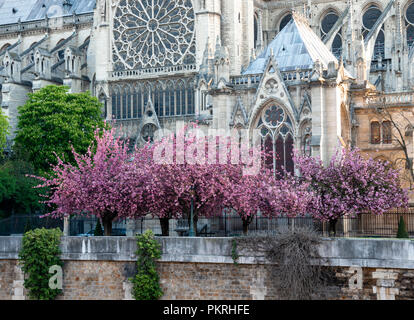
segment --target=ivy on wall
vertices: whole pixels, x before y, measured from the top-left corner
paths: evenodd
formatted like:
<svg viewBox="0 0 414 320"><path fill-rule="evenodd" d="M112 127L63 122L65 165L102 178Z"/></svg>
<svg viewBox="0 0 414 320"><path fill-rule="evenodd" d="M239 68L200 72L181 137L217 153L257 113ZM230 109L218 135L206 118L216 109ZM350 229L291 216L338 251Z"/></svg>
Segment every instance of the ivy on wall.
<svg viewBox="0 0 414 320"><path fill-rule="evenodd" d="M135 277L131 279L133 285L132 290L133 297L137 300L158 300L163 294L159 282L159 275L156 269L156 260L161 258L161 249L160 245L156 240L152 231L148 230L141 235L137 235L137 267L138 271Z"/></svg>
<svg viewBox="0 0 414 320"><path fill-rule="evenodd" d="M52 275L49 273L50 267L55 266L63 267L63 263L60 257L61 252L59 246L62 233L59 228L53 229L36 229L26 232L23 237L22 249L19 253L19 258L22 269L25 274L24 286L28 292L29 299L44 300L52 300L58 295L63 291L58 288L54 289L49 286L49 281Z"/></svg>

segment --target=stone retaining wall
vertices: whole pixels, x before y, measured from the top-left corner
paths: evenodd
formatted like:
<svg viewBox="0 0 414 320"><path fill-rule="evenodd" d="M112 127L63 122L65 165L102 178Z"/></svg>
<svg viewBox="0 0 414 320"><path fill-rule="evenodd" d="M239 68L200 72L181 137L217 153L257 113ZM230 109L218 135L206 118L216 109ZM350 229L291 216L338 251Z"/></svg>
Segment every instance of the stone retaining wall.
<svg viewBox="0 0 414 320"><path fill-rule="evenodd" d="M270 272L272 266L261 254L253 255L241 251L238 266L234 264L231 255L232 240L228 238L172 238L158 238L162 245L163 253L158 265L164 295L162 299L280 299ZM332 276L329 285L321 294L322 299L363 299L367 300L414 299L414 241L403 240L353 239L325 239L319 249L323 261L324 267ZM135 275L136 249L135 238L119 237L97 237L91 238L63 237L61 245L63 264L63 295L58 299L131 299L131 285L127 279ZM21 237L0 237L0 299L26 299L23 284L23 274L18 266L18 254L21 244Z"/></svg>

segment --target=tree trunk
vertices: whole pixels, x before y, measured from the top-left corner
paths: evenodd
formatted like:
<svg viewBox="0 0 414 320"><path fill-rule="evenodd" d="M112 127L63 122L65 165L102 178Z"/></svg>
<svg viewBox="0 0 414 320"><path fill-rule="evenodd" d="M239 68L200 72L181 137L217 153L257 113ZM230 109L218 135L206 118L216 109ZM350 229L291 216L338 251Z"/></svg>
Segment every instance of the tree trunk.
<svg viewBox="0 0 414 320"><path fill-rule="evenodd" d="M198 231L197 227L198 223L198 215L194 214L193 225L194 230L195 234L195 236L198 236Z"/></svg>
<svg viewBox="0 0 414 320"><path fill-rule="evenodd" d="M243 234L246 235L248 234L248 227L251 221L250 219L245 219L241 220L243 221Z"/></svg>
<svg viewBox="0 0 414 320"><path fill-rule="evenodd" d="M334 220L329 220L329 235L333 234L334 237L336 237L336 226L338 219L332 219Z"/></svg>
<svg viewBox="0 0 414 320"><path fill-rule="evenodd" d="M104 229L104 235L107 236L111 236L112 234L112 222L113 218L107 217L103 217L102 220L103 225Z"/></svg>
<svg viewBox="0 0 414 320"><path fill-rule="evenodd" d="M169 222L170 218L168 217L162 217L164 218L160 218L160 223L162 232L162 236L169 236Z"/></svg>

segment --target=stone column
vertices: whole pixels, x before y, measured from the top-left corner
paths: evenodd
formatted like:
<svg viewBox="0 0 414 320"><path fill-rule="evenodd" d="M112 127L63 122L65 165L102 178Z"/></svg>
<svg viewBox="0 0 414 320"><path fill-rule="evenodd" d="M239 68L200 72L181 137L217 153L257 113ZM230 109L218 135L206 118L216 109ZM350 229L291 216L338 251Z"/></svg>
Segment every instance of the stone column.
<svg viewBox="0 0 414 320"><path fill-rule="evenodd" d="M64 217L64 223L63 234L64 236L68 236L70 235L69 224L69 217Z"/></svg>
<svg viewBox="0 0 414 320"><path fill-rule="evenodd" d="M377 300L395 300L395 295L399 295L399 289L395 287L395 282L398 278L398 274L395 270L389 269L377 269L372 274L373 279L377 279L376 286L373 286L373 293L377 294Z"/></svg>
<svg viewBox="0 0 414 320"><path fill-rule="evenodd" d="M24 293L24 274L21 268L17 265L15 267L15 274L16 280L13 281L13 291L12 300L24 300L26 299Z"/></svg>

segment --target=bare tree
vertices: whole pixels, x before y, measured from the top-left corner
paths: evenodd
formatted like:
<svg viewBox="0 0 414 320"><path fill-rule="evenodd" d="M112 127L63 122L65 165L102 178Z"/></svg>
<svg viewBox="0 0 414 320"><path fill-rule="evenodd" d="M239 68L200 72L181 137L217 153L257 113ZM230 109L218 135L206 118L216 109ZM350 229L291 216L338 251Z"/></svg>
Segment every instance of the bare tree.
<svg viewBox="0 0 414 320"><path fill-rule="evenodd" d="M397 145L402 150L402 155L395 158L395 166L399 167L405 171L405 176L403 173L402 178L408 182L411 190L414 180L414 176L412 152L413 126L414 117L410 121L409 115L414 116L413 111L401 109L399 110L392 109L385 107L376 107L376 115L380 118L382 122L389 121L391 128L392 143Z"/></svg>

